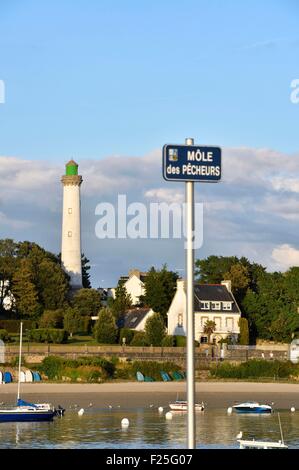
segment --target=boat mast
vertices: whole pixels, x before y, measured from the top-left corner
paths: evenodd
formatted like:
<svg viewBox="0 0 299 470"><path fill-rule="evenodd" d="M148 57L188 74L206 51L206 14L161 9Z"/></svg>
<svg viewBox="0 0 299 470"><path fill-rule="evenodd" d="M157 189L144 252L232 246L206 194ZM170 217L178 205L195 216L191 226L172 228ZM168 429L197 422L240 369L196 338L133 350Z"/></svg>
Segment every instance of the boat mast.
<svg viewBox="0 0 299 470"><path fill-rule="evenodd" d="M17 400L19 400L20 396L20 387L21 369L21 361L22 343L22 336L23 328L23 324L21 321L20 326L20 337L19 354L19 359L18 376L18 385Z"/></svg>
<svg viewBox="0 0 299 470"><path fill-rule="evenodd" d="M280 427L281 439L282 444L284 444L284 442L282 430L280 416L279 411L278 413L279 427Z"/></svg>

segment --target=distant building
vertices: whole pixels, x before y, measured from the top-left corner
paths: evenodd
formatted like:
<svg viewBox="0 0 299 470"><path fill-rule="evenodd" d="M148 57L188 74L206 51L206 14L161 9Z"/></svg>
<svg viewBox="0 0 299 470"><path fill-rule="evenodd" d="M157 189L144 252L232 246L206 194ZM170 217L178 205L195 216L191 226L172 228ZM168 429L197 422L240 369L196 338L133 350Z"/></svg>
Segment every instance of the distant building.
<svg viewBox="0 0 299 470"><path fill-rule="evenodd" d="M5 293L6 294L3 300L3 306L4 310L11 310L15 305L15 299L8 287L9 285L9 281L5 280L7 281L0 281L0 288L1 292L3 290Z"/></svg>
<svg viewBox="0 0 299 470"><path fill-rule="evenodd" d="M121 315L116 325L120 328L127 328L132 329L138 331L144 331L147 319L151 317L155 312L150 308L136 308L132 309L128 309L125 313Z"/></svg>
<svg viewBox="0 0 299 470"><path fill-rule="evenodd" d="M221 284L194 285L194 305L195 327L195 340L201 343L206 343L208 338L204 331L204 325L208 320L215 321L216 328L210 339L215 343L230 336L231 338L236 340L240 332L238 323L241 316L241 311L232 293L230 281L222 281ZM177 289L167 314L168 320L168 335L175 335L186 336L186 288L184 280L180 279L177 282Z"/></svg>
<svg viewBox="0 0 299 470"><path fill-rule="evenodd" d="M121 276L119 282L123 282L123 284L126 289L127 293L131 295L133 305L137 305L141 296L145 295L145 290L144 286L145 286L144 282L147 275L145 272L141 272L137 269L133 269L129 271L128 276ZM108 290L108 297L111 296L115 299L115 292L116 288L112 288Z"/></svg>

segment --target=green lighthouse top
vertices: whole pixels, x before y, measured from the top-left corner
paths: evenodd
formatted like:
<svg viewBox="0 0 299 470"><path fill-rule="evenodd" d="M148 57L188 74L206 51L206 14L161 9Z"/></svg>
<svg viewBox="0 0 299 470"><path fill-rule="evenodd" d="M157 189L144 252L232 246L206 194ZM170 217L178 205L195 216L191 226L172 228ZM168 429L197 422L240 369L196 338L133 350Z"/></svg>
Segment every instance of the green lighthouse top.
<svg viewBox="0 0 299 470"><path fill-rule="evenodd" d="M66 175L78 175L78 165L74 160L70 160L66 165Z"/></svg>

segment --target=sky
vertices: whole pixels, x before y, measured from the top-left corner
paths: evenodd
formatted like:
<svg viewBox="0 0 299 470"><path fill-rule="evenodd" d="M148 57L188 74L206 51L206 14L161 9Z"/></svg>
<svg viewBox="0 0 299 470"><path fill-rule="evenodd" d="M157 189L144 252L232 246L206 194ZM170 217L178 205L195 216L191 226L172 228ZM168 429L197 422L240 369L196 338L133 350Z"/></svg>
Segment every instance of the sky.
<svg viewBox="0 0 299 470"><path fill-rule="evenodd" d="M93 286L114 286L119 276L134 268L146 270L151 266L161 267L164 262L184 276L185 256L182 240L97 239L94 228L99 218L94 211L100 202L117 203L117 194L126 194L128 202L168 202L184 200L184 183L164 182L161 171L161 149L165 143L184 143L185 137L193 137L196 143L221 146L223 150L223 178L218 185L196 184L196 200L204 205L203 246L195 252L198 259L213 254L245 256L264 265L270 270L287 268L299 264L298 224L299 220L299 150L298 139L299 105L291 101L291 82L299 77L299 5L296 0L206 1L146 1L80 0L72 1L0 0L0 84L5 84L5 99L0 105L0 237L34 241L56 253L60 252L62 193L60 179L67 161L74 157L83 177L81 205L82 219L82 248L90 260Z"/></svg>

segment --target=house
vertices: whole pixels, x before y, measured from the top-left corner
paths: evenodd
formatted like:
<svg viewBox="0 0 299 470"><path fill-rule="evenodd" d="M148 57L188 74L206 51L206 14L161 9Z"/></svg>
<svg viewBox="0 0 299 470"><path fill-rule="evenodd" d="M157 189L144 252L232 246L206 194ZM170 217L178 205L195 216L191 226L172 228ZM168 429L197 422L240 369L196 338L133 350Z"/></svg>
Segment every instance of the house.
<svg viewBox="0 0 299 470"><path fill-rule="evenodd" d="M144 280L148 273L141 272L137 269L133 269L129 271L129 276L122 276L118 282L122 282L126 289L127 293L131 295L133 305L138 305L140 296L145 295ZM110 288L108 294L108 296L115 298L115 288Z"/></svg>
<svg viewBox="0 0 299 470"><path fill-rule="evenodd" d="M207 334L204 333L204 325L209 320L214 321L216 325L216 329L211 335L211 340L215 343L230 336L234 340L236 340L240 332L238 323L241 316L241 312L231 290L231 281L222 281L221 284L194 285L194 305L195 327L195 339L200 343L206 343L208 340ZM177 282L177 289L167 314L168 320L168 335L175 335L186 336L186 288L184 280L180 279Z"/></svg>
<svg viewBox="0 0 299 470"><path fill-rule="evenodd" d="M127 328L132 329L138 331L144 331L147 319L151 317L154 313L153 309L146 307L148 308L136 308L127 310L124 314L121 315L116 325L120 328Z"/></svg>

